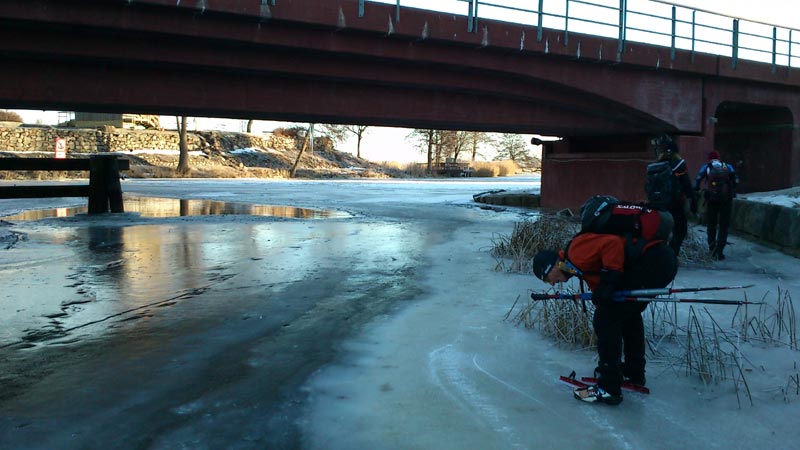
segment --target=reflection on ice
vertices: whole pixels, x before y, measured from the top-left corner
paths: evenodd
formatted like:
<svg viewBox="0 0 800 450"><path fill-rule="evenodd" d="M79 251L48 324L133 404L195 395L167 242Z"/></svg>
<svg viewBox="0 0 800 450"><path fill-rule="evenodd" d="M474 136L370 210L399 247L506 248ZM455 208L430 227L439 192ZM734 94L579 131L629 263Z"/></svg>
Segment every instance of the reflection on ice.
<svg viewBox="0 0 800 450"><path fill-rule="evenodd" d="M146 319L150 326L163 327L163 320L185 324L238 311L249 315L251 307L269 308L269 298L323 270L337 270L340 283L353 286L337 292L346 297L349 292L360 293L380 283L381 276L389 279L404 278L402 268L408 265L408 252L414 252L421 243L410 239L404 227L394 224L353 224L348 221L312 222L287 222L249 223L221 227L216 224L162 224L129 226L101 225L73 228L40 226L30 234L27 243L4 252L0 267L0 279L11 280L0 294L0 347L27 348L103 338L110 331ZM342 273L341 258L353 258L346 273ZM178 312L170 312L173 306L188 303ZM363 242L369 243L370 252L363 251Z"/></svg>
<svg viewBox="0 0 800 450"><path fill-rule="evenodd" d="M137 197L125 195L124 200L124 207L126 212L135 212L144 217L156 217L161 218L168 217L214 215L249 215L290 218L313 219L342 218L351 217L346 212L277 205L263 205L195 199L178 199L154 197ZM88 206L78 206L26 211L12 216L3 217L7 220L36 220L55 217L68 217L87 212Z"/></svg>

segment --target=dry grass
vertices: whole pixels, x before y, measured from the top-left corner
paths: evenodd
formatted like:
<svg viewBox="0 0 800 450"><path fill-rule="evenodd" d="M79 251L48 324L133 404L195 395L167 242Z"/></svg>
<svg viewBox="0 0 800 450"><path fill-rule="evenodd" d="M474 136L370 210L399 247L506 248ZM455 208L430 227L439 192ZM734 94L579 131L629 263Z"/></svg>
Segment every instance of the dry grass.
<svg viewBox="0 0 800 450"><path fill-rule="evenodd" d="M499 176L510 176L520 172L521 168L516 161L508 160L501 161L495 162L499 167Z"/></svg>
<svg viewBox="0 0 800 450"><path fill-rule="evenodd" d="M579 229L579 224L572 218L556 215L548 214L540 216L537 220L525 221L516 223L510 236L500 235L494 238L492 254L497 260L496 270L525 273L532 273L532 260L535 254L541 250L562 250ZM588 348L597 344L591 323L594 307L590 302L554 301L530 301L519 311L511 316L519 300L519 297L507 314L506 319L517 325L522 325L528 328L537 329L560 345L565 344L573 347Z"/></svg>
<svg viewBox="0 0 800 450"><path fill-rule="evenodd" d="M766 302L758 306L754 316L748 316L748 308L740 308L732 320L731 327L738 327L738 333L743 337L745 341L754 339L766 342L777 342L794 350L798 350L797 319L794 306L789 292L779 288L777 294L776 307L766 307ZM739 321L738 326L733 322Z"/></svg>
<svg viewBox="0 0 800 450"><path fill-rule="evenodd" d="M696 378L705 384L718 384L730 382L740 407L744 398L753 406L753 398L747 374L757 368L748 359L744 344L756 341L761 345L797 350L796 323L794 315L781 317L775 312L793 308L788 293L784 292L783 300L779 294L777 309L765 303L759 306L756 316L750 316L747 305L738 306L730 327L723 327L705 307L699 311L692 306L688 307L688 317L682 320L678 316L677 304L650 303L650 323L646 328L650 346L650 356L672 371ZM786 401L791 390L791 383L794 378L790 375L789 382L781 390ZM746 333L749 327L753 332L749 339ZM774 339L780 335L789 339ZM739 325L735 323L738 317Z"/></svg>
<svg viewBox="0 0 800 450"><path fill-rule="evenodd" d="M524 273L532 273L532 260L535 254L541 250L556 250L563 249L579 228L579 224L573 219L561 216L549 214L543 215L536 220L517 222L510 236L498 235L493 238L492 254L497 260L496 270Z"/></svg>
<svg viewBox="0 0 800 450"><path fill-rule="evenodd" d="M798 350L797 323L791 298L788 292L779 290L775 307L766 302L757 307L755 315L751 315L748 305L738 306L729 327L723 327L705 307L700 312L689 306L688 315L684 325L680 323L677 304L652 303L650 307L650 324L646 327L650 343L651 358L655 358L672 370L690 377L696 377L705 384L730 382L736 394L740 407L744 398L753 406L752 392L746 375L757 368L748 359L744 343L793 350ZM800 387L796 382L800 379L791 374L786 385L777 389L782 392L784 400L788 401L790 394L800 395Z"/></svg>
<svg viewBox="0 0 800 450"><path fill-rule="evenodd" d="M515 161L507 160L502 161L484 162L475 162L471 165L474 170L473 177L487 177L510 176L520 172L521 170L520 166Z"/></svg>
<svg viewBox="0 0 800 450"><path fill-rule="evenodd" d="M707 266L714 262L711 256L708 248L706 235L690 227L686 237L681 246L679 257L680 261L685 264L694 264L703 266Z"/></svg>
<svg viewBox="0 0 800 450"><path fill-rule="evenodd" d="M511 318L511 314L519 300L519 297L507 314L504 320L509 320L516 325L522 325L526 328L539 330L542 334L554 340L557 345L565 345L570 348L593 348L596 344L596 338L592 325L592 319L594 311L594 306L591 302L573 301L530 301Z"/></svg>
<svg viewBox="0 0 800 450"><path fill-rule="evenodd" d="M403 163L396 161L382 161L377 163L381 165L381 166L388 169L401 170L405 170L412 164L416 166L416 163Z"/></svg>
<svg viewBox="0 0 800 450"><path fill-rule="evenodd" d="M424 164L420 164L414 162L408 163L401 169L413 177L418 178L427 177L427 166Z"/></svg>
<svg viewBox="0 0 800 450"><path fill-rule="evenodd" d="M491 177L495 177L499 176L499 168L495 166L490 163L475 163L474 168L473 177L481 177L486 178Z"/></svg>
<svg viewBox="0 0 800 450"><path fill-rule="evenodd" d="M126 176L133 178L235 178L258 177L270 177L266 172L275 171L271 169L260 169L256 170L249 168L243 170L231 167L222 166L195 168L190 168L187 174L180 174L175 167L152 165L132 165L129 171L126 172Z"/></svg>

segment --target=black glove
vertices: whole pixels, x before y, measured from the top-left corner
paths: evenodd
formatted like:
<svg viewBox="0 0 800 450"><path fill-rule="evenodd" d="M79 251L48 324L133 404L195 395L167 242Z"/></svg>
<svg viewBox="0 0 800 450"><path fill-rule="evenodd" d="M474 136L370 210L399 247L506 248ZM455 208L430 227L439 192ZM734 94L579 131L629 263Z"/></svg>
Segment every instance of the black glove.
<svg viewBox="0 0 800 450"><path fill-rule="evenodd" d="M592 303L596 306L607 306L613 302L614 294L618 287L622 278L622 273L618 271L603 269L601 271L601 280L597 287L593 290L592 297Z"/></svg>

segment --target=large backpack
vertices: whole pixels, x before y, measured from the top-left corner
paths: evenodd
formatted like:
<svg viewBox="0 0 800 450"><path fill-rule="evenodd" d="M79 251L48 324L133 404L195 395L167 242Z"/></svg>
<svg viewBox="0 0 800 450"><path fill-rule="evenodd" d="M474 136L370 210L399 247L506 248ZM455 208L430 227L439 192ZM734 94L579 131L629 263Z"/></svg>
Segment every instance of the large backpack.
<svg viewBox="0 0 800 450"><path fill-rule="evenodd" d="M625 253L626 259L626 265L636 260L646 248L653 244L667 240L672 231L674 220L669 212L654 209L638 204L623 202L612 196L597 195L588 199L580 209L581 223L580 233L614 234L626 237Z"/></svg>
<svg viewBox="0 0 800 450"><path fill-rule="evenodd" d="M648 200L648 205L652 208L664 210L668 209L678 197L679 193L679 186L678 181L673 174L672 167L670 161L660 161L648 164L646 171L645 188Z"/></svg>
<svg viewBox="0 0 800 450"><path fill-rule="evenodd" d="M710 201L727 201L734 197L730 178L731 173L729 167L723 162L714 161L708 164L706 172L707 182L707 199Z"/></svg>

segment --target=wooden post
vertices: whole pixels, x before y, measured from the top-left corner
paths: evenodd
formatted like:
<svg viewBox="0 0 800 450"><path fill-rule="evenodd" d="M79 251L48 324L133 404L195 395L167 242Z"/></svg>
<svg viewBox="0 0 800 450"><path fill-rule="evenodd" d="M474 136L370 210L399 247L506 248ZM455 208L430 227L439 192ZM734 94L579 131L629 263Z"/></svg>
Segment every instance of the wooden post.
<svg viewBox="0 0 800 450"><path fill-rule="evenodd" d="M88 213L93 214L104 213L108 212L108 196L106 187L105 168L104 159L93 155L90 159L90 189L88 207Z"/></svg>
<svg viewBox="0 0 800 450"><path fill-rule="evenodd" d="M122 197L121 185L119 179L119 164L116 155L96 155L90 157L90 191L88 212L91 214L113 212L124 212L124 207Z"/></svg>

